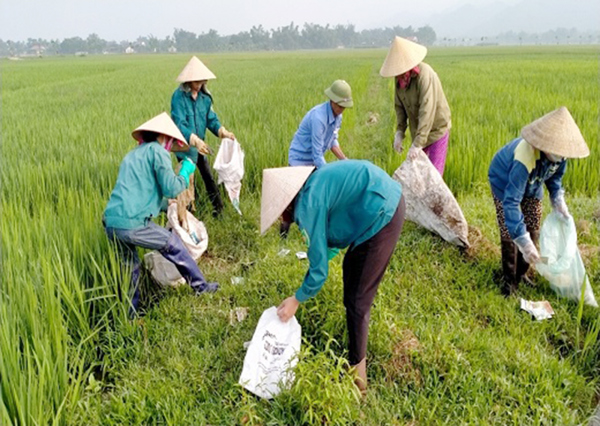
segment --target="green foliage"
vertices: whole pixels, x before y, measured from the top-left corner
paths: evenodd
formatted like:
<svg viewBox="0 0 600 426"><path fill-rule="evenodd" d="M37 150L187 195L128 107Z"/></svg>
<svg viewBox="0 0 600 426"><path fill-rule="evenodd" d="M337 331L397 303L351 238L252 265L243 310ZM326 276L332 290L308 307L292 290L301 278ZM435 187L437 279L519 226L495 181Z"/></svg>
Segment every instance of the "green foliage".
<svg viewBox="0 0 600 426"><path fill-rule="evenodd" d="M305 343L294 386L271 402L258 400L237 385L245 350L261 312L295 291L307 267L292 254L305 248L294 227L287 241L281 242L273 229L261 238L258 233L259 195L262 168L286 165L288 144L307 109L324 100L323 90L335 79L344 78L352 85L356 107L345 111L340 140L348 157L370 159L391 173L404 159L392 150L394 119L391 82L377 75L385 50L209 55L201 57L220 78L209 85L215 97L215 108L225 126L235 132L246 150L246 175L242 192L243 218L228 207L222 220L210 218L205 190L199 191L198 214L209 228L210 246L200 265L207 276L223 284L219 293L196 298L188 288L156 291L149 279L143 283L147 316L140 322L127 321L127 277L104 234L100 219L123 157L134 145L130 130L159 112L168 109L175 78L188 56L112 57L2 62L1 230L2 258L0 296L0 424L252 424L353 423L357 424L424 423L582 423L591 412L600 373L599 312L557 298L539 278L538 288L522 288L523 298L550 300L557 314L552 321L537 323L518 310L518 299L501 297L493 277L500 267L494 211L486 181L487 166L496 150L519 134L520 127L564 103L571 110L592 150L591 157L571 163L565 180L569 206L580 223L579 245L592 249L600 244L598 217L599 160L597 116L599 94L596 57L590 48L558 48L433 50L427 59L440 75L454 115L446 178L462 205L468 221L482 231L479 247L471 258L408 222L372 310L369 350L370 393L364 402L357 402L351 376L344 372L346 342L340 256L332 261L329 279L319 296L303 305L298 312ZM584 257L592 286L599 295L600 263L597 253ZM236 307L249 307L249 319L231 325L229 312ZM231 285L231 277L244 277L244 284ZM277 256L283 246L293 251L286 257ZM216 150L216 138L207 139Z"/></svg>

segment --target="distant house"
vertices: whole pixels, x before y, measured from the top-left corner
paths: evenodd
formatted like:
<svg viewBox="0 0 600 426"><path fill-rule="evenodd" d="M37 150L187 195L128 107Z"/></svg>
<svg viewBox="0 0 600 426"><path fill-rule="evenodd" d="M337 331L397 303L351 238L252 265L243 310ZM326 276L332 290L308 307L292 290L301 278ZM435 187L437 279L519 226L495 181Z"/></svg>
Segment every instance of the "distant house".
<svg viewBox="0 0 600 426"><path fill-rule="evenodd" d="M418 43L418 37L416 36L408 36L410 37L406 37L406 39L413 42Z"/></svg>
<svg viewBox="0 0 600 426"><path fill-rule="evenodd" d="M174 46L172 46L168 48L168 52L171 53L175 53L177 52L177 48Z"/></svg>
<svg viewBox="0 0 600 426"><path fill-rule="evenodd" d="M125 49L125 53L127 54L131 54L135 53L135 50L131 47L133 46L129 46Z"/></svg>
<svg viewBox="0 0 600 426"><path fill-rule="evenodd" d="M30 50L33 54L34 55L38 57L42 57L43 52L47 49L43 46L38 44L34 44L30 49Z"/></svg>

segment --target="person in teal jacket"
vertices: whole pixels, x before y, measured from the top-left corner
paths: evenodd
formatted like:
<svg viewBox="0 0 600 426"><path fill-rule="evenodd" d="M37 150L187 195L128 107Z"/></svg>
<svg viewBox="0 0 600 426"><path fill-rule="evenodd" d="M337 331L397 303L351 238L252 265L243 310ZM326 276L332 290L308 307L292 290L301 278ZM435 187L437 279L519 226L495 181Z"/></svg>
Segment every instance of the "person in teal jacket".
<svg viewBox="0 0 600 426"><path fill-rule="evenodd" d="M130 286L132 293L130 311L130 317L135 316L139 311L140 293L138 284L141 263L135 246L158 250L167 260L171 261L197 294L216 291L218 287L218 283L207 283L202 273L178 236L152 222L153 218L166 209L167 199L172 199L189 186L189 176L195 172L195 164L188 159L184 160L178 176L174 173L169 152L174 143L186 144L185 140L173 122L166 113L162 113L137 128L132 135L140 144L127 154L121 164L117 180L103 215L103 223L109 239L114 242L122 258L131 269Z"/></svg>
<svg viewBox="0 0 600 426"><path fill-rule="evenodd" d="M405 205L401 185L372 163L362 160L348 160L324 165L313 173L314 167L302 166L263 170L263 190L261 204L261 233L265 232L282 213L297 224L308 246L309 268L299 289L280 304L277 311L281 320L285 322L295 314L300 304L317 295L328 277L328 262L340 249L348 247L343 263L344 302L349 336L349 362L356 370L358 376L357 385L363 392L366 388L366 353L370 310L380 282L388 265L402 229L405 213Z"/></svg>
<svg viewBox="0 0 600 426"><path fill-rule="evenodd" d="M215 135L221 138L235 139L235 135L222 126L213 108L213 99L206 87L207 80L217 78L195 55L190 60L176 80L181 83L172 95L171 104L171 114L173 120L190 146L188 152L175 152L178 159L183 160L187 155L196 162L211 201L215 215L219 215L223 208L223 204L218 187L210 170L210 166L206 157L211 152L205 141L207 129Z"/></svg>

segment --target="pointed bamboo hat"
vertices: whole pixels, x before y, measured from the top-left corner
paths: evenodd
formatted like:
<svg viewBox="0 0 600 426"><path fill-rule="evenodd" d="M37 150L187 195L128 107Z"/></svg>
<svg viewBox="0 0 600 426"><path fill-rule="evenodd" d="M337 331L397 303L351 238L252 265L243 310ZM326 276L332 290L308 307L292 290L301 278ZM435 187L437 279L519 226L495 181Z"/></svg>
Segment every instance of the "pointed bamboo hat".
<svg viewBox="0 0 600 426"><path fill-rule="evenodd" d="M132 135L135 140L141 141L141 132L146 131L153 132L166 135L179 141L186 145L188 145L184 137L173 121L165 111L141 125L132 132Z"/></svg>
<svg viewBox="0 0 600 426"><path fill-rule="evenodd" d="M383 77L394 77L403 74L416 66L423 61L427 53L427 48L424 46L413 42L401 37L396 36L392 42L386 58L380 70L380 75Z"/></svg>
<svg viewBox="0 0 600 426"><path fill-rule="evenodd" d="M580 130L567 108L563 106L558 109L547 114L524 127L521 131L522 137L532 146L544 152L567 158L582 158L587 157L590 153L589 149Z"/></svg>
<svg viewBox="0 0 600 426"><path fill-rule="evenodd" d="M315 167L311 166L300 166L296 167L271 168L263 170L263 177L261 201L261 234L264 234L268 229L281 215L301 189Z"/></svg>
<svg viewBox="0 0 600 426"><path fill-rule="evenodd" d="M212 79L216 79L216 76L204 65L202 61L195 56L193 56L181 72L177 78L176 81L183 83L188 82L195 81L199 81Z"/></svg>

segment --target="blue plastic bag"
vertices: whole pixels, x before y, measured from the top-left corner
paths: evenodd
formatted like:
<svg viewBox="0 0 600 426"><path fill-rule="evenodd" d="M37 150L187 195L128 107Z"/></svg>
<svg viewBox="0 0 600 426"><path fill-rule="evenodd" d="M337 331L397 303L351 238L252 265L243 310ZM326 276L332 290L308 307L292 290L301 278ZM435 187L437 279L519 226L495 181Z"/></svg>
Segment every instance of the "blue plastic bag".
<svg viewBox="0 0 600 426"><path fill-rule="evenodd" d="M584 303L591 306L598 307L577 245L577 234L573 218L565 219L555 211L548 215L542 226L540 234L540 256L548 262L535 264L537 271L548 280L552 289L558 294L579 302L583 290Z"/></svg>

